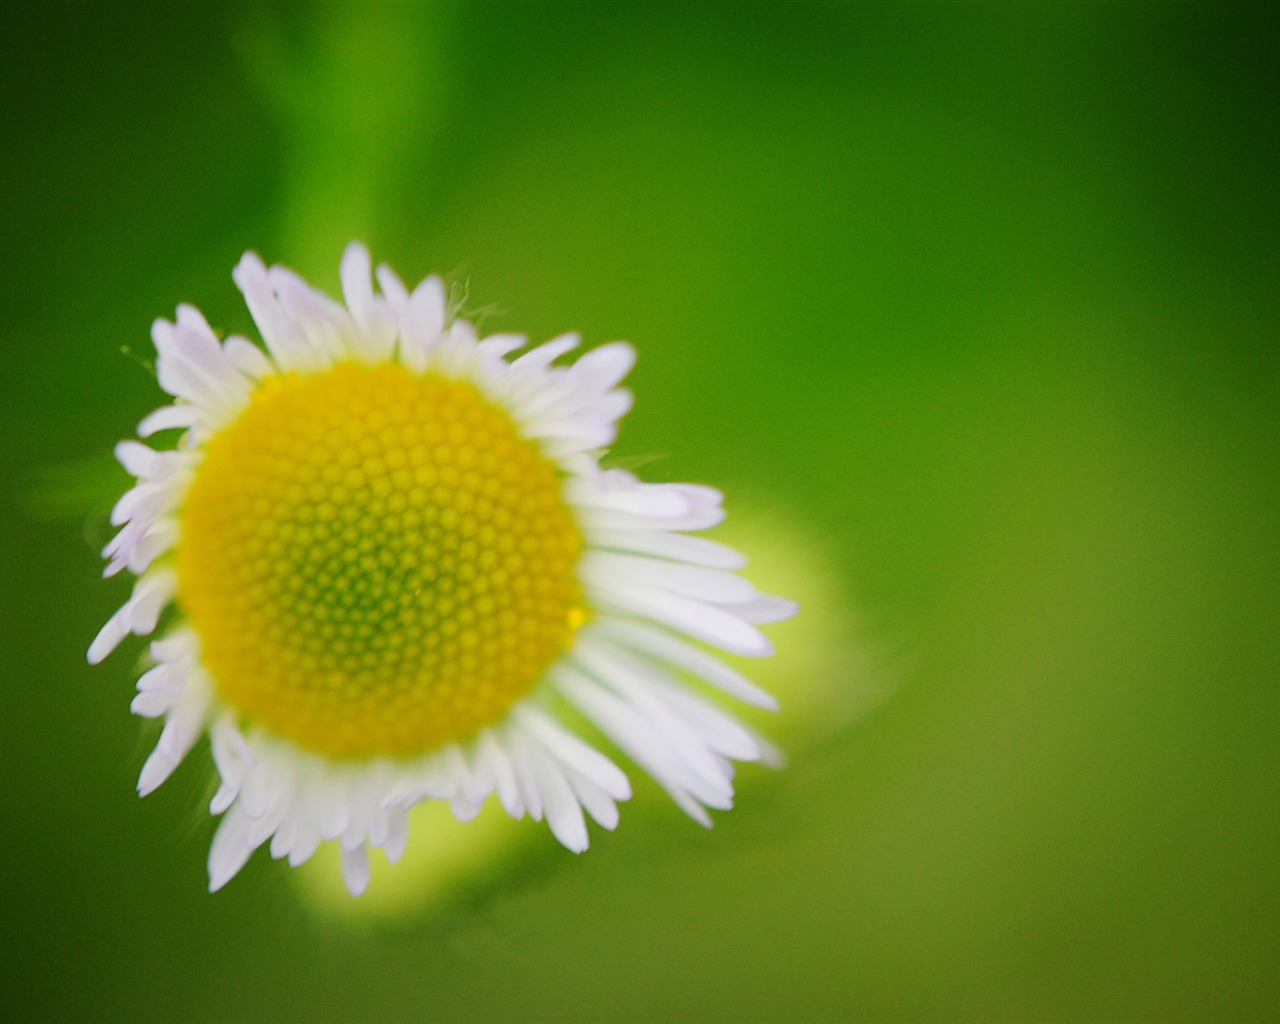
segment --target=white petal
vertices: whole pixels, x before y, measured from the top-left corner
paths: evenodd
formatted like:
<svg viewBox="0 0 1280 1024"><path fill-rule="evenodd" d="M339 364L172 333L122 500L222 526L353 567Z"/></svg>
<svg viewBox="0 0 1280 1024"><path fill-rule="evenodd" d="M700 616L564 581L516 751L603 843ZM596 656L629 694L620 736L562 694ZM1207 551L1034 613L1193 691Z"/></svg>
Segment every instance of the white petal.
<svg viewBox="0 0 1280 1024"><path fill-rule="evenodd" d="M368 848L362 844L351 849L343 849L341 854L343 878L352 896L360 896L366 889L370 880L371 868Z"/></svg>
<svg viewBox="0 0 1280 1024"><path fill-rule="evenodd" d="M525 805L521 798L513 764L510 757L503 748L496 734L491 730L485 730L480 733L475 742L475 752L477 757L482 758L496 790L501 804L512 818L519 819L525 815Z"/></svg>
<svg viewBox="0 0 1280 1024"><path fill-rule="evenodd" d="M349 313L341 306L308 285L301 278L284 268L274 266L267 273L284 315L294 324L299 337L304 338L312 359L311 370L325 369L348 354L347 341L355 332Z"/></svg>
<svg viewBox="0 0 1280 1024"><path fill-rule="evenodd" d="M659 669L606 644L603 640L582 638L574 652L574 660L588 670L592 676L620 696L666 740L677 758L713 792L723 799L731 798L732 786L722 761L713 755L696 731L673 709L658 698L659 688L667 681Z"/></svg>
<svg viewBox="0 0 1280 1024"><path fill-rule="evenodd" d="M738 761L755 761L762 759L762 748L756 737L747 728L719 709L690 693L682 687L665 680L650 679L650 685L655 686L663 702L685 723L695 732L707 748L722 756Z"/></svg>
<svg viewBox="0 0 1280 1024"><path fill-rule="evenodd" d="M679 596L644 590L626 590L618 587L601 585L590 589L591 597L599 603L620 611L652 620L734 654L759 657L771 654L773 650L771 642L753 626L731 612L706 603Z"/></svg>
<svg viewBox="0 0 1280 1024"><path fill-rule="evenodd" d="M208 702L207 688L191 684L182 701L177 703L167 719L156 749L176 763L181 761L189 751L205 727Z"/></svg>
<svg viewBox="0 0 1280 1024"><path fill-rule="evenodd" d="M722 507L710 505L699 505L680 517L662 517L621 512L608 509L587 508L582 510L581 517L584 525L593 532L599 530L664 530L697 531L711 528L722 522L726 516Z"/></svg>
<svg viewBox="0 0 1280 1024"><path fill-rule="evenodd" d="M119 526L131 520L150 521L175 507L180 501L190 474L186 469L179 469L162 480L143 482L125 492L112 511L111 521L113 525Z"/></svg>
<svg viewBox="0 0 1280 1024"><path fill-rule="evenodd" d="M772 595L757 595L754 599L740 606L735 606L734 611L749 622L756 624L768 624L788 620L798 613L799 607L796 602Z"/></svg>
<svg viewBox="0 0 1280 1024"><path fill-rule="evenodd" d="M163 751L156 749L149 756L142 769L136 786L139 796L145 797L163 784L177 767L179 761L169 758Z"/></svg>
<svg viewBox="0 0 1280 1024"><path fill-rule="evenodd" d="M154 718L164 715L172 706L173 698L170 694L158 691L144 691L135 696L130 705L130 710L133 714L146 718Z"/></svg>
<svg viewBox="0 0 1280 1024"><path fill-rule="evenodd" d="M146 635L154 630L160 613L176 593L177 585L177 575L172 569L161 569L147 574L139 579L130 602L125 606L128 610L128 623L130 631L136 635Z"/></svg>
<svg viewBox="0 0 1280 1024"><path fill-rule="evenodd" d="M624 773L604 755L562 727L553 718L526 700L512 710L513 718L557 761L589 779L616 799L625 800L631 796L630 784Z"/></svg>
<svg viewBox="0 0 1280 1024"><path fill-rule="evenodd" d="M385 855L390 862L395 863L402 858L407 844L408 834L408 821L406 813L399 810L387 811L387 834L384 846Z"/></svg>
<svg viewBox="0 0 1280 1024"><path fill-rule="evenodd" d="M385 362L390 355L395 342L395 319L385 300L375 295L372 286L372 266L368 251L363 245L352 243L347 248L341 261L340 274L345 300L356 329L348 342L357 355L371 363Z"/></svg>
<svg viewBox="0 0 1280 1024"><path fill-rule="evenodd" d="M253 851L249 822L233 807L223 817L215 834L208 858L209 888L212 893L223 887L244 865Z"/></svg>
<svg viewBox="0 0 1280 1024"><path fill-rule="evenodd" d="M541 822L543 815L542 795L528 755L528 743L521 743L522 738L519 729L505 728L503 732L503 745L509 755L514 771L520 798L530 818Z"/></svg>
<svg viewBox="0 0 1280 1024"><path fill-rule="evenodd" d="M147 416L138 424L137 432L140 437L148 437L162 430L178 428L190 428L196 421L199 412L195 406L186 403L162 406Z"/></svg>
<svg viewBox="0 0 1280 1024"><path fill-rule="evenodd" d="M319 830L313 819L299 819L296 825L296 835L288 853L288 862L290 866L295 868L308 861L318 848L321 841Z"/></svg>
<svg viewBox="0 0 1280 1024"><path fill-rule="evenodd" d="M242 373L251 378L260 381L274 374L275 368L265 353L256 345L241 336L231 336L224 344L224 352L229 361Z"/></svg>
<svg viewBox="0 0 1280 1024"><path fill-rule="evenodd" d="M360 243L352 242L346 247L340 263L340 277L345 302L358 326L363 330L375 317L373 306L374 294L371 281L372 264L368 249Z"/></svg>
<svg viewBox="0 0 1280 1024"><path fill-rule="evenodd" d="M437 337L445 330L447 306L444 284L439 276L430 276L419 284L410 297L410 305L417 324L427 338Z"/></svg>
<svg viewBox="0 0 1280 1024"><path fill-rule="evenodd" d="M485 337L476 347L477 354L487 359L499 360L512 352L524 347L527 343L527 339L524 335L509 334L496 334Z"/></svg>
<svg viewBox="0 0 1280 1024"><path fill-rule="evenodd" d="M154 522L128 555L127 565L130 571L139 575L145 572L155 560L173 548L179 539L180 529L176 519L166 518Z"/></svg>
<svg viewBox="0 0 1280 1024"><path fill-rule="evenodd" d="M600 346L584 355L568 370L568 376L577 392L595 392L602 393L611 389L621 382L634 366L636 359L635 349L627 342L614 342Z"/></svg>
<svg viewBox="0 0 1280 1024"><path fill-rule="evenodd" d="M163 693L171 697L181 690L185 675L174 663L166 662L157 665L145 672L139 679L136 686L140 693Z"/></svg>
<svg viewBox="0 0 1280 1024"><path fill-rule="evenodd" d="M154 479L160 475L163 464L159 453L139 442L128 440L116 444L115 456L128 473L141 480Z"/></svg>
<svg viewBox="0 0 1280 1024"><path fill-rule="evenodd" d="M582 341L577 333L567 333L536 347L519 357L510 364L512 371L522 374L530 373L530 379L534 379L533 371L544 372L555 359L577 347Z"/></svg>
<svg viewBox="0 0 1280 1024"><path fill-rule="evenodd" d="M552 674L560 690L608 736L651 775L691 817L708 826L710 821L701 804L724 808L731 806L731 798L718 788L709 788L702 779L691 771L665 738L623 701L562 662L553 668Z"/></svg>
<svg viewBox="0 0 1280 1024"><path fill-rule="evenodd" d="M591 780L568 768L564 768L564 776L580 805L600 826L610 831L616 828L620 819L619 811L614 799Z"/></svg>
<svg viewBox="0 0 1280 1024"><path fill-rule="evenodd" d="M98 664L110 654L125 636L132 632L137 635L148 633L154 628L160 611L169 601L176 589L176 575L170 570L152 572L138 580L130 598L104 625L90 646L87 656L90 664Z"/></svg>
<svg viewBox="0 0 1280 1024"><path fill-rule="evenodd" d="M735 670L704 650L693 646L664 630L643 623L615 618L608 618L592 626L605 635L644 655L656 658L690 673L728 694L753 705L775 711L778 705L774 697L751 682Z"/></svg>
<svg viewBox="0 0 1280 1024"><path fill-rule="evenodd" d="M608 588L612 583L622 589L633 590L642 588L719 604L745 604L760 596L751 585L740 577L724 571L630 555L599 551L588 551L581 560L580 570L585 581Z"/></svg>
<svg viewBox="0 0 1280 1024"><path fill-rule="evenodd" d="M714 541L673 532L610 530L602 530L592 533L591 542L592 548L622 551L730 571L739 570L746 566L748 560L734 549Z"/></svg>
<svg viewBox="0 0 1280 1024"><path fill-rule="evenodd" d="M243 294L245 301L275 364L285 370L310 370L317 364L316 357L306 339L280 306L270 282L266 267L256 253L245 254L233 272L233 279Z"/></svg>
<svg viewBox="0 0 1280 1024"><path fill-rule="evenodd" d="M511 742L517 747L518 756L526 765L531 777L531 785L536 787L551 831L563 846L575 853L584 851L590 843L581 807L557 765L548 757L544 751L518 730L512 730Z"/></svg>

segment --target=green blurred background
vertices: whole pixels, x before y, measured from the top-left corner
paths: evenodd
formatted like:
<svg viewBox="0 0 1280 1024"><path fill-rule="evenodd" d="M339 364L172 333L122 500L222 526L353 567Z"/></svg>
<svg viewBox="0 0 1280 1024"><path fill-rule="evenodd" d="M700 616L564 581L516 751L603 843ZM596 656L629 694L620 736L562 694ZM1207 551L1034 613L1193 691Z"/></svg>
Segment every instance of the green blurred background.
<svg viewBox="0 0 1280 1024"><path fill-rule="evenodd" d="M3 674L0 1015L15 1020L1265 1020L1280 1013L1280 443L1280 201L1280 23L1265 7L1222 4L997 5L531 4L251 6L7 6L0 15L4 298L0 303ZM159 399L147 370L149 321L190 300L229 331L251 327L228 274L247 247L335 289L340 248L355 236L411 280L441 270L497 330L632 339L641 355L619 455L651 457L645 476L714 482L729 493L730 537L759 556L758 579L807 603L762 674L788 701L768 724L791 759L786 770L743 769L741 806L704 834L645 789L581 859L563 853L534 825L502 871L482 864L392 920L335 913L261 854L223 893L205 893L207 768L198 761L144 802L132 790L152 735L128 712L135 647L90 671L83 650L128 588L97 581L105 512L124 481L103 456Z"/></svg>

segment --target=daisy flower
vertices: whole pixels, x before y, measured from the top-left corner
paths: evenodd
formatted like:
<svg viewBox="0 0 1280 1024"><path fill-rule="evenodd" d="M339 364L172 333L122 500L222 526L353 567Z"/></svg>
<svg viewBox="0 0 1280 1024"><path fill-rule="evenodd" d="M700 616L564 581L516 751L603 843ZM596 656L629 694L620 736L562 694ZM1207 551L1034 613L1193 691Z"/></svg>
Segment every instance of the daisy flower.
<svg viewBox="0 0 1280 1024"><path fill-rule="evenodd" d="M137 578L131 596L94 639L87 656L96 665L128 635L154 635L132 710L165 723L137 783L144 796L164 782L201 736L208 735L220 783L209 809L221 818L207 860L211 891L226 884L261 844L296 867L325 842L339 842L347 886L358 895L368 883L371 846L396 860L406 846L408 809L427 800L448 801L459 820L474 817L492 794L514 818L545 819L558 841L576 853L589 845L585 816L612 830L631 787L622 769L564 721L566 712L605 736L699 822L732 805L733 762L760 759L762 742L698 691L714 688L749 704L771 709L773 699L707 650L765 657L773 648L757 627L795 614L793 603L759 593L735 573L746 561L732 548L692 535L723 520L720 493L690 484L650 484L599 463L632 399L619 385L635 361L629 344L604 344L567 365L556 365L579 341L565 335L516 356L526 339L505 333L481 339L467 320L449 317L442 281L432 276L410 292L385 265L374 276L366 249L352 244L341 261L342 305L290 272L246 253L233 275L265 343L219 337L190 305L153 327L159 385L174 399L142 420L139 437L181 432L166 450L124 440L115 454L137 482L114 506L106 576L127 568Z"/></svg>

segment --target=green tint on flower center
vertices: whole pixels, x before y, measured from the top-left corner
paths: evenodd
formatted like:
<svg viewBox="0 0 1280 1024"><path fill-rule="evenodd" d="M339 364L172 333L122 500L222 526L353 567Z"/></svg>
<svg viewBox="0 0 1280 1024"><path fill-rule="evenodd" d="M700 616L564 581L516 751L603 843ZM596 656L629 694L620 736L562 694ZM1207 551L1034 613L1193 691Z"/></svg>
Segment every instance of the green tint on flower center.
<svg viewBox="0 0 1280 1024"><path fill-rule="evenodd" d="M575 569L583 540L562 498L558 470L503 412L467 383L429 374L419 377L397 363L370 367L346 361L321 374L268 377L237 420L209 440L181 514L178 601L201 641L202 656L221 698L246 718L313 751L336 756L411 755L473 736L528 692L586 619Z"/></svg>

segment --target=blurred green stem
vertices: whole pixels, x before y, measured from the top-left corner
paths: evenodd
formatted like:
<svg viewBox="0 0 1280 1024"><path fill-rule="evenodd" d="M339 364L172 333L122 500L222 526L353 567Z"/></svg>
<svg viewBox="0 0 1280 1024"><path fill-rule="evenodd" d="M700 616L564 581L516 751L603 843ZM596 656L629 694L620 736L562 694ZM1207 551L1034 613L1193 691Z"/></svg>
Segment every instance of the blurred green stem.
<svg viewBox="0 0 1280 1024"><path fill-rule="evenodd" d="M414 169L421 167L445 108L450 30L455 7L432 3L326 3L302 12L291 8L258 15L243 30L240 48L251 80L279 120L285 144L280 232L281 258L309 279L322 280L333 274L336 253L351 239L360 239L375 247L414 185Z"/></svg>

